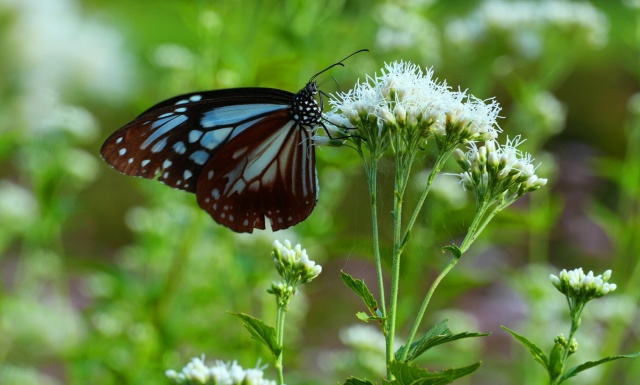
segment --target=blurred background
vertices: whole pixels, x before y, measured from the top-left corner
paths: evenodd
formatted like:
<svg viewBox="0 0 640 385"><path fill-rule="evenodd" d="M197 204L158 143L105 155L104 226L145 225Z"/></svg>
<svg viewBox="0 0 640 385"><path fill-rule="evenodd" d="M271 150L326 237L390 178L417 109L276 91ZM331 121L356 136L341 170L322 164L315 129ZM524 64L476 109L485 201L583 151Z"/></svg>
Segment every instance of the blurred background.
<svg viewBox="0 0 640 385"><path fill-rule="evenodd" d="M637 322L640 293L640 65L640 1L447 1L439 0L369 1L248 1L0 0L0 353L0 384L162 384L166 369L178 369L203 352L208 359L237 360L244 368L270 362L267 350L255 343L229 311L245 312L274 323L273 299L264 291L277 276L270 257L270 245L276 238L303 244L311 258L323 265L323 273L297 296L287 318L285 377L288 384L334 384L351 376L379 378L385 360L376 326L359 323L354 312L365 310L359 299L339 281L341 268L375 288L367 185L357 153L349 148L318 148L320 199L310 219L286 231L238 235L218 225L198 208L194 196L152 181L126 177L110 169L97 154L106 137L158 101L184 92L246 86L274 87L298 92L312 75L360 48L371 49L317 79L325 92L347 91L358 80L379 71L385 61L406 60L434 69L437 77L482 99L495 97L502 106L501 142L520 133L527 140L523 147L541 163L537 175L549 178L549 185L499 215L436 291L422 330L448 317L452 331L492 332L491 337L461 341L435 349L419 365L434 370L484 361L479 371L456 384L545 384L545 372L498 326L503 325L528 336L548 352L556 334L569 332L565 300L547 280L550 273L581 267L599 274L610 267L619 290L586 308L572 364L639 350ZM400 290L400 332L405 336L432 279L449 260L440 247L461 240L474 214L474 204L452 176L440 175L407 249ZM640 368L636 360L621 360L581 373L577 384L637 384ZM391 252L392 163L383 160L379 180L382 250L386 259ZM435 152L427 145L413 173L415 182L407 196L408 207L419 196ZM460 172L453 162L446 172ZM276 378L272 365L265 376Z"/></svg>

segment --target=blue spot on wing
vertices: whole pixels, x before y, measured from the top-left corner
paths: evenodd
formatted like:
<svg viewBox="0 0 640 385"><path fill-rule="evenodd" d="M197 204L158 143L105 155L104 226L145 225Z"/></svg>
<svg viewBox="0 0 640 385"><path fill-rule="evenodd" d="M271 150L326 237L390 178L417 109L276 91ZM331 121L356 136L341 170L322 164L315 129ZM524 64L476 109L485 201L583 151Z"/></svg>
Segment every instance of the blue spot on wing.
<svg viewBox="0 0 640 385"><path fill-rule="evenodd" d="M219 126L226 126L241 122L256 116L288 108L288 105L276 104L244 104L242 105L235 105L215 108L205 113L204 114L200 122L203 127L208 128Z"/></svg>
<svg viewBox="0 0 640 385"><path fill-rule="evenodd" d="M161 125L140 145L140 149L145 149L152 143L161 136L165 134L184 122L188 119L185 115L177 115L172 118L166 118L158 120L153 123L152 127L154 128L159 125Z"/></svg>

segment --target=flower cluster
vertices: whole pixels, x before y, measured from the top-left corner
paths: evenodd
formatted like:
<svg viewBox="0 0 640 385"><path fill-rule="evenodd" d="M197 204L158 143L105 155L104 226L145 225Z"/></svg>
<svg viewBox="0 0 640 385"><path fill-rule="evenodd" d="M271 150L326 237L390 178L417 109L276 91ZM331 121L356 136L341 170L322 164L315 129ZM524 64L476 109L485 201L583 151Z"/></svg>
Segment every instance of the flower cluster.
<svg viewBox="0 0 640 385"><path fill-rule="evenodd" d="M494 202L499 199L506 201L514 200L531 191L535 191L547 183L547 179L540 178L536 175L531 156L516 149L522 143L519 136L512 140L507 139L507 143L502 146L493 140L487 141L484 146L477 147L475 143L470 143L467 153L455 148L453 156L464 171L458 175L464 187L472 191L478 202Z"/></svg>
<svg viewBox="0 0 640 385"><path fill-rule="evenodd" d="M370 149L375 146L384 151L388 133L400 135L413 148L423 145L426 139L435 138L439 150L443 151L461 143L493 139L497 137L499 129L496 122L500 108L497 102L492 99L486 102L462 91L451 91L445 82L438 82L433 76L433 69L428 69L425 74L420 67L409 62L400 61L386 64L379 75L368 77L365 82L358 82L352 90L332 96L330 103L334 109L326 116L335 126L347 129L346 136L364 140Z"/></svg>
<svg viewBox="0 0 640 385"><path fill-rule="evenodd" d="M276 268L280 276L284 278L286 284L295 288L300 285L309 282L318 276L322 272L322 267L309 259L305 249L302 249L300 244L296 244L294 248L289 241L285 240L283 245L277 240L273 242L273 249L272 254Z"/></svg>
<svg viewBox="0 0 640 385"><path fill-rule="evenodd" d="M263 372L261 368L245 369L238 365L236 361L226 363L218 360L210 368L205 365L204 356L201 358L196 357L179 372L172 370L165 371L166 376L176 384L183 385L275 385L276 381L263 379Z"/></svg>
<svg viewBox="0 0 640 385"><path fill-rule="evenodd" d="M546 36L552 36L556 39L565 36L569 37L574 44L582 42L586 43L589 47L598 49L606 45L609 25L606 15L588 2L580 2L557 0L532 1L528 0L509 1L501 0L484 1L473 13L464 18L452 20L446 27L446 34L450 41L460 46L478 46L477 41L485 39L490 39L495 36L505 37L509 39L512 46L523 55L530 58L537 58L545 45ZM552 28L557 33L544 35L544 31ZM496 31L492 36L491 31Z"/></svg>
<svg viewBox="0 0 640 385"><path fill-rule="evenodd" d="M601 297L616 289L617 285L613 283L608 283L612 270L607 270L601 275L595 276L591 270L586 275L581 268L572 270L568 271L564 269L557 276L550 274L550 280L555 287L569 298L576 300L580 300L585 303L590 300L596 298Z"/></svg>

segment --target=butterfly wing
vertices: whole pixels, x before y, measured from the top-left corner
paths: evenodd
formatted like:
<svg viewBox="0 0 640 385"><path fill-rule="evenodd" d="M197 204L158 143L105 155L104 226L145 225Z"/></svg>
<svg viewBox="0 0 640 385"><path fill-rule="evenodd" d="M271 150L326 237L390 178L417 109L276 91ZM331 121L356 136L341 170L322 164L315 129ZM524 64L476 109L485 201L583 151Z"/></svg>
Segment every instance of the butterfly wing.
<svg viewBox="0 0 640 385"><path fill-rule="evenodd" d="M293 94L283 90L260 88L243 88L187 94L168 99L150 108L108 138L101 149L101 155L113 168L125 174L158 180L172 187L196 193L199 204L218 222L237 232L252 232L254 228L265 229L265 217L269 219L273 230L285 229L309 217L317 201L317 179L311 127L301 125L291 118Z"/></svg>
<svg viewBox="0 0 640 385"><path fill-rule="evenodd" d="M245 131L251 129L258 120L275 112L290 109L294 94L283 90L263 88L238 88L234 89L202 92L182 95L166 100L151 107L134 120L117 131L106 140L101 149L101 155L112 167L124 174L158 180L172 187L192 192L196 192L196 182L204 166L214 154L228 142Z"/></svg>
<svg viewBox="0 0 640 385"><path fill-rule="evenodd" d="M252 232L254 228L265 229L265 217L269 219L273 230L285 229L302 221L310 215L317 201L317 176L315 166L315 154L311 137L312 131L291 119L288 111L283 110L269 115L261 120L249 130L244 131L224 146L223 150L216 152L206 164L199 177L196 193L198 203L219 223L237 232Z"/></svg>

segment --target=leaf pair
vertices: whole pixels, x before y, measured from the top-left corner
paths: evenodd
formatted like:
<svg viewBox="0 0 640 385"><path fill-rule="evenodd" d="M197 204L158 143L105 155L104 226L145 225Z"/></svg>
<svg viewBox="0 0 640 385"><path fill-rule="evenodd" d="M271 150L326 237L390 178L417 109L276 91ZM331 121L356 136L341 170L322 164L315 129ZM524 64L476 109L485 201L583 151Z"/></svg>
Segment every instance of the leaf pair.
<svg viewBox="0 0 640 385"><path fill-rule="evenodd" d="M552 380L554 385L558 385L581 372L588 369L607 362L623 358L634 358L640 356L640 352L631 354L621 355L614 355L606 357L596 361L588 361L570 368L563 374L558 372L558 368L562 368L564 366L564 362L560 362L557 360L562 360L561 355L552 354L552 359L548 358L544 352L536 345L525 337L511 330L504 326L500 327L508 332L517 340L529 350L534 359L542 365L549 374L550 379Z"/></svg>

